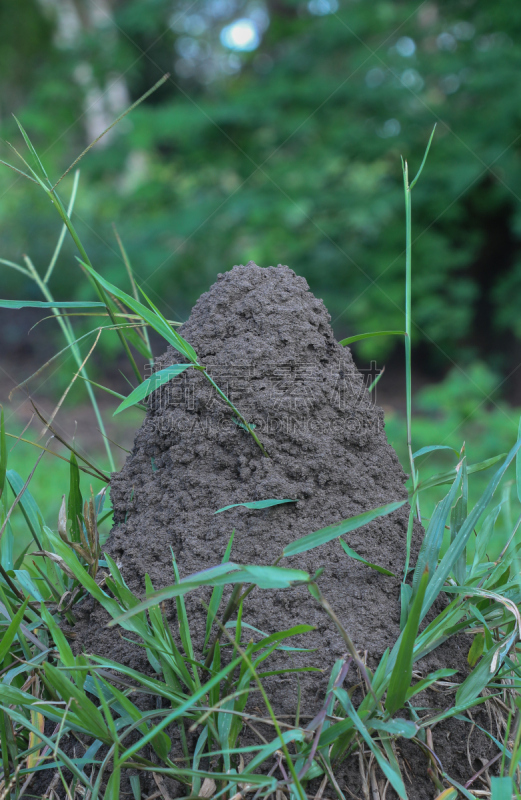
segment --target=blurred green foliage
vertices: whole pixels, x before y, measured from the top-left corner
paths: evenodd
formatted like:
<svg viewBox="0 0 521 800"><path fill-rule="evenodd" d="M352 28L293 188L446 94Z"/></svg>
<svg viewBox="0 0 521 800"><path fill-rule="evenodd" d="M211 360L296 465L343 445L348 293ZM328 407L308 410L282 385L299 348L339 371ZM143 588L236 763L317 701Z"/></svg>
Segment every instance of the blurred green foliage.
<svg viewBox="0 0 521 800"><path fill-rule="evenodd" d="M375 1L299 0L63 0L3 0L0 10L0 112L2 139L21 143L10 113L17 113L57 178L88 142L167 70L172 78L83 160L76 221L94 265L110 280L121 284L125 275L110 223L116 222L138 275L171 318L185 318L198 295L223 271L252 259L264 266L284 262L307 278L313 291L327 303L338 335L403 327L403 196L400 154L407 158L415 174L434 122L439 123L427 167L413 195L413 301L416 359L424 370L441 375L453 361L466 365L480 358L505 376L517 364L521 326L518 304L521 276L520 234L521 7L506 0ZM41 266L50 260L58 228L53 212L37 189L4 168L0 173L1 256L17 261L25 251ZM67 244L52 288L57 297L75 299L86 290ZM244 18L259 31L259 45L250 51L226 49L219 38L224 26ZM16 273L4 273L4 297L36 297L35 289ZM357 348L362 357L387 357L398 344L391 338L366 341ZM61 194L71 190L66 178Z"/></svg>

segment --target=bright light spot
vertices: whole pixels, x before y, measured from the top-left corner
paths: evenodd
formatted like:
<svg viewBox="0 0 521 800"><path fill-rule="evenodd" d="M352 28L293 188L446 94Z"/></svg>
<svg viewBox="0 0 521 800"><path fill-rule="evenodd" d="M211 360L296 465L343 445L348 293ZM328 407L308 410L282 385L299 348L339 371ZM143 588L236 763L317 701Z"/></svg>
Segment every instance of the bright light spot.
<svg viewBox="0 0 521 800"><path fill-rule="evenodd" d="M401 78L402 85L409 89L419 91L424 87L424 82L421 76L416 69L407 69L402 73Z"/></svg>
<svg viewBox="0 0 521 800"><path fill-rule="evenodd" d="M365 79L366 85L370 88L375 88L379 86L383 83L385 75L382 69L378 68L373 68L366 73Z"/></svg>
<svg viewBox="0 0 521 800"><path fill-rule="evenodd" d="M334 13L338 10L338 0L309 0L308 4L308 8L311 13L315 15L322 16Z"/></svg>
<svg viewBox="0 0 521 800"><path fill-rule="evenodd" d="M413 39L409 37L401 37L396 44L396 49L399 54L404 57L411 57L415 53L416 49L416 45Z"/></svg>
<svg viewBox="0 0 521 800"><path fill-rule="evenodd" d="M447 32L443 32L437 37L436 41L438 49L453 52L457 49L457 43L456 39L452 34Z"/></svg>
<svg viewBox="0 0 521 800"><path fill-rule="evenodd" d="M257 29L253 22L247 18L242 18L225 27L221 32L220 37L222 44L229 49L241 51L252 51L256 49L260 42L260 37Z"/></svg>
<svg viewBox="0 0 521 800"><path fill-rule="evenodd" d="M461 82L459 76L456 74L450 74L440 79L440 86L442 90L445 94L452 94L456 92L460 87Z"/></svg>
<svg viewBox="0 0 521 800"><path fill-rule="evenodd" d="M398 120L393 118L386 120L382 127L377 130L377 134L382 138L387 138L395 136L399 134L401 130L401 126Z"/></svg>

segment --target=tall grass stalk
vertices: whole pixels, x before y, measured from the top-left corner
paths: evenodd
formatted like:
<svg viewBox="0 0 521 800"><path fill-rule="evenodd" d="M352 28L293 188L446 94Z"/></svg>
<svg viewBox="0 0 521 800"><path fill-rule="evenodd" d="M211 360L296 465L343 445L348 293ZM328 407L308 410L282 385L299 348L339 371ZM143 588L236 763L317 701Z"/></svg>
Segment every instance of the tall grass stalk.
<svg viewBox="0 0 521 800"><path fill-rule="evenodd" d="M412 312L412 231L411 193L421 174L425 164L435 132L436 126L434 126L421 164L415 179L409 184L408 162L402 160L405 202L406 242L405 254L406 258L405 293L405 357L406 379L406 411L407 445L413 488L415 492L417 485L417 475L414 462L412 446L412 367L411 362ZM419 521L421 521L418 499L417 509Z"/></svg>

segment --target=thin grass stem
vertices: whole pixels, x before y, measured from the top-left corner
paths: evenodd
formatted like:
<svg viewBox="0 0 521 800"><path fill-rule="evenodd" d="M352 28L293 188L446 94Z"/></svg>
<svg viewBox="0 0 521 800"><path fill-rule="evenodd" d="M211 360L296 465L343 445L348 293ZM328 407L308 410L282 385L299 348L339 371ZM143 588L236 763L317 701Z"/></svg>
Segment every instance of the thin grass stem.
<svg viewBox="0 0 521 800"><path fill-rule="evenodd" d="M103 419L92 387L88 381L88 375L85 368L82 364L81 352L75 342L69 320L65 320L60 314L58 308L53 308L52 311L72 352L74 358L78 367L80 376L85 379L87 391L96 417L97 422L104 439L104 445L107 455L111 472L115 472L115 464L110 445L106 437L106 431ZM54 298L48 286L41 278L39 274L29 258L25 257L26 263L30 272L31 276L40 289L47 301L53 302Z"/></svg>

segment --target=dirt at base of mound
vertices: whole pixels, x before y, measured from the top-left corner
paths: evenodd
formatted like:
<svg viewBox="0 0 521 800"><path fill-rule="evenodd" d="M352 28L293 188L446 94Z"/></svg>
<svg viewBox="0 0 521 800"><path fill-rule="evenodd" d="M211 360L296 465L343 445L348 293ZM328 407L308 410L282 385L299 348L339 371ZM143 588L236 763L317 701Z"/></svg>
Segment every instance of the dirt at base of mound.
<svg viewBox="0 0 521 800"><path fill-rule="evenodd" d="M407 496L404 473L385 435L383 413L374 403L362 374L356 369L349 350L335 342L326 308L309 290L306 281L284 266L263 269L250 262L220 276L212 288L200 298L180 333L196 349L200 361L254 428L270 457L266 457L202 374L190 369L154 393L124 468L110 480L115 523L105 550L117 561L130 590L143 597L145 574L149 574L156 589L174 583L171 555L173 550L182 577L220 563L233 530L232 561L241 564L273 564L290 542L328 525ZM399 636L400 578L404 567L409 506L404 507L342 537L365 560L378 564L396 575L384 576L345 554L337 539L301 555L283 559L280 565L314 572L324 568L318 583L359 651L365 652L372 667ZM347 649L340 634L305 586L282 591L255 589L244 608L243 622L268 635L304 622L315 630L288 643L303 650L275 652L267 663L269 669L314 666L322 672L299 674L302 714L313 715L322 705L332 665ZM75 648L108 657L144 672L151 672L145 653L105 626L108 617L100 607L88 600L78 611ZM291 674L268 678L265 686L277 715L294 715L297 705L297 679ZM207 616L200 599L208 600L208 590L186 595L186 605L197 657L201 656ZM215 515L223 506L267 499L289 499L296 501L258 511L239 506ZM170 347L155 365L159 369L186 360ZM445 667L462 664L461 654L447 647ZM413 563L421 541L422 529L416 525L413 534ZM174 603L167 603L167 615L175 634L177 629Z"/></svg>

